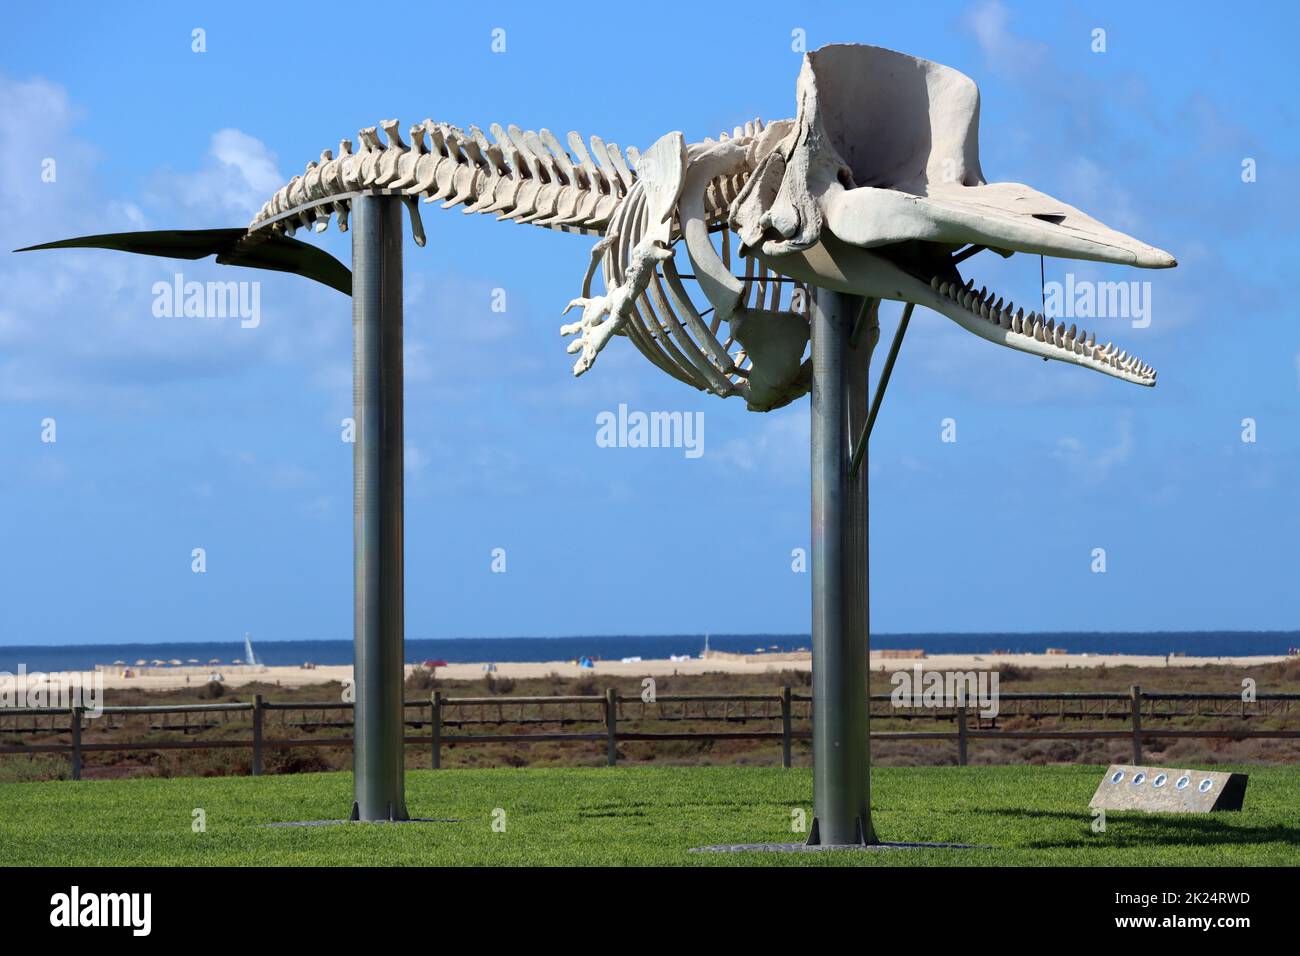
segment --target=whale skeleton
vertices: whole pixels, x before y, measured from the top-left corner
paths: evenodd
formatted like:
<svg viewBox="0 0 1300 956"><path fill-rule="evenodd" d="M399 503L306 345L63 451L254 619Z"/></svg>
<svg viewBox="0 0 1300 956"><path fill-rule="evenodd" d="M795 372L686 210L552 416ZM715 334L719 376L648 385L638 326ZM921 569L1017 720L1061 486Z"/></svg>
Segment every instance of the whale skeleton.
<svg viewBox="0 0 1300 956"><path fill-rule="evenodd" d="M660 370L703 391L742 398L752 411L774 410L811 391L814 813L810 844L874 844L870 815L867 710L867 485L863 461L870 429L914 308L922 305L992 343L1150 387L1157 381L1153 366L1095 334L1021 307L961 273L977 252L1024 253L1152 268L1173 267L1173 257L1025 184L986 182L978 157L979 93L970 77L930 61L867 45L833 45L805 55L798 79L796 116L766 124L756 120L721 136L688 144L680 131L662 136L643 153L570 132L564 145L546 129L456 127L427 120L401 135L398 120L385 121L322 155L272 195L246 228L91 235L29 248L95 247L293 272L353 295L356 521L357 718L354 820L406 820L402 780L402 459L400 206L406 207L415 243L425 244L420 201L547 229L597 237L575 307L581 317L561 327L578 376L589 371L614 335L628 339ZM883 300L904 302L902 318L868 411L866 381ZM348 229L352 217L354 274L327 253L294 237L299 230Z"/></svg>
<svg viewBox="0 0 1300 956"><path fill-rule="evenodd" d="M806 54L798 80L796 118L765 124L758 119L717 138L687 145L680 131L663 136L644 153L569 132L564 145L550 131L491 125L488 132L427 120L408 128L409 144L395 119L360 131L357 145L345 139L276 191L245 229L130 233L65 240L28 248L88 246L194 259L214 253L220 263L298 272L345 292L351 291L347 269L327 254L294 238L299 230L323 231L332 219L345 231L357 195L398 195L408 211L415 243L425 244L419 201L544 228L599 237L578 299L581 319L563 326L578 376L589 370L614 334L628 338L655 366L685 383L720 396L742 396L754 411L781 407L809 390L808 299L810 287L923 306L996 344L1151 387L1157 379L1152 365L1092 332L1022 307L961 274L966 258L985 248L1006 256L1018 252L1155 268L1175 266L1174 258L1026 185L985 182L978 155L979 93L974 81L947 66L869 45L834 45ZM599 271L604 291L592 292ZM682 250L690 268L678 268Z"/></svg>

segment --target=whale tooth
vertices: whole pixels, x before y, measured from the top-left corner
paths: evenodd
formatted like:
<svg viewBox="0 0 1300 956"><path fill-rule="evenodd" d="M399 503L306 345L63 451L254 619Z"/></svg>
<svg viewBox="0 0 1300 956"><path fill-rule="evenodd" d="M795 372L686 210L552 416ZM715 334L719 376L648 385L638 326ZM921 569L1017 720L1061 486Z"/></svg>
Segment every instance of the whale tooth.
<svg viewBox="0 0 1300 956"><path fill-rule="evenodd" d="M1009 309L999 313L998 322L1001 328L1006 329L1010 329L1012 326L1012 315Z"/></svg>
<svg viewBox="0 0 1300 956"><path fill-rule="evenodd" d="M973 278L968 280L967 284L964 287L966 291L973 291L974 288L973 283Z"/></svg>
<svg viewBox="0 0 1300 956"><path fill-rule="evenodd" d="M948 293L950 287L950 283L945 282L938 285L938 290L941 296L946 296Z"/></svg>
<svg viewBox="0 0 1300 956"><path fill-rule="evenodd" d="M1044 341L1044 328L1040 319L1036 317L1033 324L1033 336L1036 340L1041 342Z"/></svg>
<svg viewBox="0 0 1300 956"><path fill-rule="evenodd" d="M934 276L931 281L931 289L938 289L940 282L938 276Z"/></svg>
<svg viewBox="0 0 1300 956"><path fill-rule="evenodd" d="M1055 338L1054 340L1056 345L1063 348L1065 344L1065 338L1063 325L1058 325L1055 331Z"/></svg>
<svg viewBox="0 0 1300 956"><path fill-rule="evenodd" d="M981 288L978 297L979 301L984 301L987 296L987 286Z"/></svg>
<svg viewBox="0 0 1300 956"><path fill-rule="evenodd" d="M1077 328L1075 324L1072 324L1066 334L1066 340L1073 343L1076 337L1077 332Z"/></svg>

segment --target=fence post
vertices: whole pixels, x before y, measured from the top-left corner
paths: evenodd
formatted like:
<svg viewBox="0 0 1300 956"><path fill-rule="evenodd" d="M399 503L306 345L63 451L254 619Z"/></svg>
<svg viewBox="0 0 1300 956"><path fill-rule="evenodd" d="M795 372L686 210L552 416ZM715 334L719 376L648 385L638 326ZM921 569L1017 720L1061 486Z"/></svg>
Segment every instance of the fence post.
<svg viewBox="0 0 1300 956"><path fill-rule="evenodd" d="M617 708L618 696L616 688L607 688L605 698L605 705L607 732L607 766L615 766L617 759Z"/></svg>
<svg viewBox="0 0 1300 956"><path fill-rule="evenodd" d="M70 711L71 749L70 761L71 765L70 770L72 780L80 780L82 773L82 745L81 736L82 710L81 706L73 705Z"/></svg>
<svg viewBox="0 0 1300 956"><path fill-rule="evenodd" d="M791 752L792 730L792 714L791 687L787 685L782 687L781 694L782 748L782 767L788 769L792 766Z"/></svg>
<svg viewBox="0 0 1300 956"><path fill-rule="evenodd" d="M261 776L263 767L263 700L262 695L256 694L253 700L252 723L253 734L251 776Z"/></svg>
<svg viewBox="0 0 1300 956"><path fill-rule="evenodd" d="M440 690L434 690L432 696L432 715L431 719L432 731L432 769L436 770L440 769L441 761L442 715L442 696Z"/></svg>
<svg viewBox="0 0 1300 956"><path fill-rule="evenodd" d="M1142 697L1140 685L1131 685L1132 740L1132 750L1133 764L1138 765L1142 764L1141 718L1141 705Z"/></svg>
<svg viewBox="0 0 1300 956"><path fill-rule="evenodd" d="M965 705L957 705L955 718L957 726L958 760L960 767L968 764L967 711Z"/></svg>

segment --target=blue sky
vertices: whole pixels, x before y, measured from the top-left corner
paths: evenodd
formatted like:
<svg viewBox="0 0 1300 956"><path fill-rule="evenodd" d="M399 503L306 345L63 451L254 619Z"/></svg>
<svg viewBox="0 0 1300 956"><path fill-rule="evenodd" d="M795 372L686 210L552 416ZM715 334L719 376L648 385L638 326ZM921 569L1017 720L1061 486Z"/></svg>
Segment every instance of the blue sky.
<svg viewBox="0 0 1300 956"><path fill-rule="evenodd" d="M385 14L363 43L356 5L184 4L8 4L0 18L0 242L5 249L91 232L243 225L281 183L321 152L386 117L571 130L642 148L674 128L696 141L748 119L792 116L799 57L791 43L870 42L936 60L969 73L982 88L981 159L987 179L1027 182L1178 256L1179 269L1156 273L1048 260L1047 278L1151 280L1152 324L1142 330L1113 318L1098 327L1160 370L1154 391L992 346L933 313L917 311L871 445L872 625L878 631L1281 629L1300 627L1295 581L1300 549L1300 326L1292 273L1300 248L1300 146L1293 41L1300 19L1290 4L1225 18L1208 5L980 3L949 4L768 4L607 7L589 14L449 4L427 13ZM340 294L297 278L102 252L1 254L0 271L0 644L351 637L351 446L339 441L339 420L351 413L350 303ZM562 307L579 292L591 240L423 207L428 246L407 245L407 636L807 631L810 579L791 570L791 549L808 547L808 401L763 416L668 380L620 338L576 381L558 329ZM152 285L180 270L189 279L260 279L262 323L154 317ZM704 411L705 453L597 447L596 416L622 402L635 409ZM1039 295L1036 258L972 263L976 277L1029 303ZM335 231L315 240L347 262L349 241ZM191 573L192 548L207 550L207 574ZM491 549L506 549L507 573L491 573ZM42 419L57 420L57 443L41 442ZM942 419L956 420L957 442L940 441ZM1106 549L1106 574L1092 573L1093 548ZM206 53L191 52L192 29L206 30ZM507 312L491 311L492 289L506 290ZM492 29L505 29L506 52L491 52ZM1240 440L1246 417L1256 419L1257 441ZM56 159L56 181L42 182L44 159ZM1245 158L1255 160L1256 182L1242 182ZM1105 30L1106 52L1091 51L1096 28Z"/></svg>

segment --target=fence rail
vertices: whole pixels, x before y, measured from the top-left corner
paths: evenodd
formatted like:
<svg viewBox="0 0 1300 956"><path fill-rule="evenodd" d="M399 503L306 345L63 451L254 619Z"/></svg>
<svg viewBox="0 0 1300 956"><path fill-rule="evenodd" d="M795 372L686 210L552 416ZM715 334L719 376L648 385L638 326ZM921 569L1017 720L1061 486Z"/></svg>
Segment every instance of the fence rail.
<svg viewBox="0 0 1300 956"><path fill-rule="evenodd" d="M658 695L650 700L622 696L612 687L603 694L538 697L445 697L435 690L428 700L405 700L404 709L429 716L406 717L406 727L429 728L429 734L406 735L407 745L429 746L431 766L439 770L444 746L462 743L605 742L607 765L614 766L620 741L781 740L783 767L791 767L792 741L812 739L812 731L794 728L796 705L803 705L804 719L809 719L811 695L794 693L787 685L776 694ZM1012 730L985 727L978 707L947 701L940 708L894 707L885 712L871 711L876 718L952 721L954 730L872 731L871 740L953 741L959 764L966 765L971 740L1131 740L1133 763L1141 763L1143 743L1158 739L1300 739L1300 728L1264 730L1152 728L1149 719L1290 716L1292 703L1300 704L1300 694L1259 694L1247 702L1241 695L1194 692L1150 693L1134 685L1128 693L1090 692L1011 692L998 694L999 716L1123 719L1126 729ZM165 722L150 729L194 733L221 727L230 714L250 714L251 735L247 738L94 742L84 740L85 708L0 708L0 735L67 733L69 743L0 744L0 754L67 753L72 779L80 779L85 753L249 748L251 774L261 775L265 750L304 747L352 747L352 736L267 737L266 713L320 713L320 720L281 721L281 726L293 729L351 727L351 720L326 720L326 713L353 710L350 702L274 702L257 695L248 702L102 707L105 717L163 716ZM629 718L663 721L779 722L779 730L620 731L620 710ZM446 733L448 727L599 724L601 730L515 733ZM191 724L190 715L220 715L221 722ZM1193 703L1194 710L1157 709L1160 704ZM892 694L874 694L868 704L893 703ZM1057 710L1019 708L1032 703L1057 705ZM184 716L184 724L165 724L166 715ZM708 713L708 704L722 704L721 713ZM561 712L549 718L543 711L556 708ZM525 716L528 707L536 708L536 716ZM675 714L669 705L682 705Z"/></svg>

